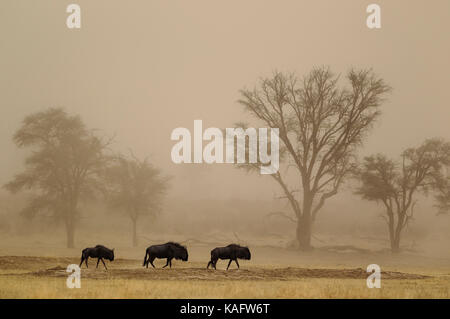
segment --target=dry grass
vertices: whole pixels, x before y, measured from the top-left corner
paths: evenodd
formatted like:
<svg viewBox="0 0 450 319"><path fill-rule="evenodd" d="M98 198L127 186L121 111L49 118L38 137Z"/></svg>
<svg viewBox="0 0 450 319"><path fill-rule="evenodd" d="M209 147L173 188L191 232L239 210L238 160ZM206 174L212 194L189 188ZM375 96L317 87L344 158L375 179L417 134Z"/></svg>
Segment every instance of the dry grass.
<svg viewBox="0 0 450 319"><path fill-rule="evenodd" d="M321 268L295 267L243 264L241 270L204 270L204 263L196 262L182 263L177 261L172 269L143 269L138 260L119 259L109 266L110 270L95 269L95 262L91 261L89 269L82 268L82 289L70 289L66 287L67 274L64 269L68 264L77 262L78 258L32 257L0 257L0 298L450 298L450 275L429 269L420 273L426 277L410 273L387 271L382 274L382 289L368 289L366 285L367 272L360 268L337 267L331 269L329 264Z"/></svg>
<svg viewBox="0 0 450 319"><path fill-rule="evenodd" d="M449 291L450 282L449 278L438 278L418 280L383 280L381 289L368 289L363 279L335 279L313 278L285 281L222 281L218 282L210 281L174 281L123 279L88 279L82 280L82 287L78 289L67 289L64 278L39 278L24 276L26 277L0 277L0 298L450 298Z"/></svg>

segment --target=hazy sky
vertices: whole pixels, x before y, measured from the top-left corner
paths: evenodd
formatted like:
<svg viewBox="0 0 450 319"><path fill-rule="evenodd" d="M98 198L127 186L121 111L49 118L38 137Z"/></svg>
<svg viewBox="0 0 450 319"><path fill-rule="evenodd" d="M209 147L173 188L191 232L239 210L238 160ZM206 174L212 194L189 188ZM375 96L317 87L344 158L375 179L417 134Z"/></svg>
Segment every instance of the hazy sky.
<svg viewBox="0 0 450 319"><path fill-rule="evenodd" d="M218 198L271 196L278 188L268 177L248 176L227 165L199 166L171 164L170 151L174 143L170 139L171 130L180 126L192 129L194 119L202 119L205 127L231 127L234 122L245 120L247 116L236 102L239 88L253 87L259 77L269 75L276 69L304 74L314 66L328 65L337 73L346 71L351 67L371 67L393 87L393 92L382 108L384 113L368 139L362 154L384 152L394 156L403 148L418 144L426 138L436 136L450 138L450 39L450 0L418 1L293 1L229 0L225 1L197 0L188 1L60 0L46 1L0 0L0 13L0 184L4 183L21 169L25 153L18 150L10 139L25 115L50 107L63 106L69 113L80 114L89 127L97 128L107 135L116 134L116 150L126 151L129 147L140 157L150 155L155 163L173 176L173 194L177 196ZM366 28L366 6L373 2L380 4L382 11L382 27L379 31ZM81 7L82 27L79 31L66 28L66 5L77 2Z"/></svg>

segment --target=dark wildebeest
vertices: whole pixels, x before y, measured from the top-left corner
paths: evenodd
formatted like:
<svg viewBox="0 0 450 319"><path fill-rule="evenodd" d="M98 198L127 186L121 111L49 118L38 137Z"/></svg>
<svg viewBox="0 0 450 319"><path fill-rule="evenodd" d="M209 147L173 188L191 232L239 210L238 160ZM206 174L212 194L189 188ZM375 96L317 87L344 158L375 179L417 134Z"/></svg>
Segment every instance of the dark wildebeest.
<svg viewBox="0 0 450 319"><path fill-rule="evenodd" d="M166 265L162 267L164 268L169 265L171 269L171 262L173 258L177 259L181 259L183 261L188 261L188 252L186 248L178 243L173 242L169 242L164 244L158 245L153 245L147 248L144 260L143 266L146 266L148 269L148 262L155 268L153 261L157 258L167 258Z"/></svg>
<svg viewBox="0 0 450 319"><path fill-rule="evenodd" d="M89 257L98 259L96 268L98 268L99 261L101 260L106 270L107 268L103 259L107 259L111 261L114 261L114 249L109 249L104 246L100 245L98 245L92 248L85 248L82 252L82 253L80 265L80 268L84 260L87 268L88 268L88 259Z"/></svg>
<svg viewBox="0 0 450 319"><path fill-rule="evenodd" d="M239 264L237 259L242 259L251 260L251 254L249 249L236 244L231 244L225 247L217 247L211 251L211 259L207 266L207 270L211 264L216 270L216 264L219 259L229 259L229 262L227 268L228 269L233 259L239 268Z"/></svg>

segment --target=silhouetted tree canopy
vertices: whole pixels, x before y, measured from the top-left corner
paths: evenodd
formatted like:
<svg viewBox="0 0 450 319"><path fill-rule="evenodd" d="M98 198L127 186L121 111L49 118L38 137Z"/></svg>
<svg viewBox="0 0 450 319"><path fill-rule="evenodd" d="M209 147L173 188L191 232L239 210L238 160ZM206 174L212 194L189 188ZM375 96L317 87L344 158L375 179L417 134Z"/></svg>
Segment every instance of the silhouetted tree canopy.
<svg viewBox="0 0 450 319"><path fill-rule="evenodd" d="M448 211L449 207L448 197L450 182L445 170L450 164L450 144L440 139L429 139L418 147L405 150L402 154L399 162L389 159L383 155L379 154L366 157L357 175L361 184L356 193L360 195L365 199L383 203L386 209L384 217L389 228L391 246L392 252L398 252L400 248L400 241L402 231L413 217L414 207L418 193L427 194L432 191L436 194L437 204L440 212Z"/></svg>
<svg viewBox="0 0 450 319"><path fill-rule="evenodd" d="M327 199L337 194L339 187L354 167L356 151L380 114L380 108L385 94L390 91L390 87L370 70L352 70L347 73L345 85L341 85L340 77L335 75L326 67L314 68L310 73L301 78L293 74L276 73L270 78L262 79L254 90L242 90L240 102L248 112L268 127L279 128L281 158L298 173L298 186L292 187L286 182L286 176L294 174L292 170L282 174L282 170L271 176L278 182L290 204L297 220L297 238L302 249L310 249L311 227L317 214ZM249 165L249 169L260 167L258 165Z"/></svg>
<svg viewBox="0 0 450 319"><path fill-rule="evenodd" d="M161 202L167 190L169 178L162 175L160 170L156 168L146 159L140 160L133 156L129 159L119 155L105 173L105 178L107 186L107 195L110 208L121 211L129 216L132 222L133 228L133 245L137 246L137 235L136 226L139 218L146 215L155 216L160 209Z"/></svg>
<svg viewBox="0 0 450 319"><path fill-rule="evenodd" d="M91 131L87 129L79 116L68 115L62 108L51 108L45 111L34 113L24 118L21 128L14 135L13 140L18 147L32 149L31 154L25 159L25 170L15 176L13 180L5 185L8 190L14 193L24 189L32 190L35 195L22 212L25 216L32 217L39 213L45 213L49 214L59 221L63 221L67 231L67 247L74 247L74 234L76 221L79 215L78 206L80 199L92 196L101 185L99 178L101 171L105 166L106 158L104 151L109 141L103 141Z"/></svg>

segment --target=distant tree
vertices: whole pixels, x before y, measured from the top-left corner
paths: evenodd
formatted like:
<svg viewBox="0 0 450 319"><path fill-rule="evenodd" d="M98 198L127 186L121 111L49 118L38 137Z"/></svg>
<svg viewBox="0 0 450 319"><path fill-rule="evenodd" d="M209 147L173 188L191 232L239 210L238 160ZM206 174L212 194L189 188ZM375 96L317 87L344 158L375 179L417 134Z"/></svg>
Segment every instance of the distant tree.
<svg viewBox="0 0 450 319"><path fill-rule="evenodd" d="M435 198L436 202L435 206L438 210L438 214L447 213L450 209L450 176L449 171L450 167L448 165L441 173L435 177L435 183L433 188L435 191Z"/></svg>
<svg viewBox="0 0 450 319"><path fill-rule="evenodd" d="M32 152L25 161L25 171L15 176L13 180L5 185L5 188L14 193L24 189L33 190L35 194L26 207L21 213L31 218L40 213L46 213L57 220L64 222L67 235L67 248L74 247L75 228L79 212L78 208L80 199L91 196L100 185L98 177L106 162L104 151L108 143L103 141L91 131L87 129L79 116L70 116L62 108L52 108L27 116L23 121L22 126L15 134L13 138L16 145L21 148L31 148Z"/></svg>
<svg viewBox="0 0 450 319"><path fill-rule="evenodd" d="M351 70L347 75L348 87L339 86L339 76L335 76L328 68L323 67L314 69L304 77L300 79L293 74L287 75L276 71L273 77L261 80L259 87L252 90L242 90L240 102L248 112L269 127L279 128L280 148L280 160L284 161L288 167L294 167L296 171L282 170L270 176L280 185L294 213L297 226L296 234L301 249L306 250L311 249L312 226L318 212L329 198L337 194L339 188L354 166L356 151L380 114L380 108L384 95L391 89L370 70ZM298 187L289 187L286 176L296 176ZM249 169L259 169L259 164L245 166Z"/></svg>
<svg viewBox="0 0 450 319"><path fill-rule="evenodd" d="M450 209L450 189L449 184L450 186L450 181L448 178L446 183L447 185L448 186L441 188L438 189L438 193L436 195L436 202L437 202L436 206L439 210L439 213L445 213L449 211Z"/></svg>
<svg viewBox="0 0 450 319"><path fill-rule="evenodd" d="M435 192L440 212L448 211L448 194L449 186L448 179L445 175L445 167L450 164L450 143L437 139L429 139L417 148L409 148L403 152L399 163L380 154L366 157L357 175L361 183L356 193L365 199L383 203L386 212L382 215L385 219L388 227L392 252L399 252L402 230L406 227L413 217L413 213L418 194L422 193Z"/></svg>
<svg viewBox="0 0 450 319"><path fill-rule="evenodd" d="M137 223L140 217L145 216L155 216L160 209L160 205L168 187L168 177L162 176L161 171L153 166L147 159L141 160L134 157L130 159L118 155L115 160L113 165L106 170L105 178L107 186L107 194L109 207L124 213L132 220L132 243L134 247L138 245L137 230Z"/></svg>

